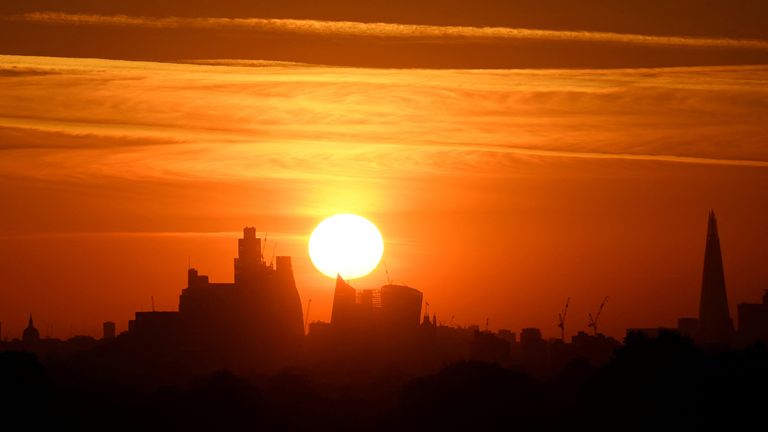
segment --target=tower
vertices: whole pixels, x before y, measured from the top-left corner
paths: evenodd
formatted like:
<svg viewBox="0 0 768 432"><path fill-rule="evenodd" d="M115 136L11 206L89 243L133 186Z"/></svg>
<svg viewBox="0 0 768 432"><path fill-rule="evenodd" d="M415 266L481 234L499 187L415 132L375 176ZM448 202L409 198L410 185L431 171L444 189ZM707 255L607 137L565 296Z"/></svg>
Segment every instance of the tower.
<svg viewBox="0 0 768 432"><path fill-rule="evenodd" d="M256 231L254 227L245 227L243 231L243 238L238 239L238 257L234 260L235 276L235 284L248 283L254 280L259 272L265 267L263 256L261 239L256 237Z"/></svg>
<svg viewBox="0 0 768 432"><path fill-rule="evenodd" d="M39 332L34 326L32 315L30 314L28 323L28 327L23 331L22 338L23 343L35 343L39 341L40 337Z"/></svg>
<svg viewBox="0 0 768 432"><path fill-rule="evenodd" d="M729 312L719 237L717 227L717 222L714 212L710 210L708 224L702 280L699 313L699 339L706 343L721 343L728 342L733 334L733 324Z"/></svg>

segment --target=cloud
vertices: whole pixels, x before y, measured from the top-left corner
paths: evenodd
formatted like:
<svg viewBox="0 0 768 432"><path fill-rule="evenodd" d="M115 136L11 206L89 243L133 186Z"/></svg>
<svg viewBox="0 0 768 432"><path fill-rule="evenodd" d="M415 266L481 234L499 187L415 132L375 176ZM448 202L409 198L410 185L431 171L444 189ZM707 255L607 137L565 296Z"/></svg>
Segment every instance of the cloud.
<svg viewBox="0 0 768 432"><path fill-rule="evenodd" d="M0 132L7 146L0 164L0 174L11 177L86 181L93 178L157 181L279 182L333 183L347 181L374 183L439 175L507 176L526 171L526 167L557 159L649 162L766 168L768 157L764 120L768 114L768 92L762 84L768 77L768 66L619 70L393 70L274 66L256 68L79 59L62 59L1 56L0 71L14 67L40 71L55 70L57 74L8 78L0 84Z"/></svg>
<svg viewBox="0 0 768 432"><path fill-rule="evenodd" d="M522 40L559 41L575 41L597 43L614 43L649 46L748 49L768 51L768 41L753 39L712 38L669 36L656 36L608 32L551 30L497 27L441 26L429 25L310 20L306 19L233 18L142 17L119 15L103 15L71 14L55 12L35 12L6 17L6 20L54 24L65 24L85 26L117 26L168 29L201 29L240 30L334 36L389 38L402 38L438 41L465 40L485 41Z"/></svg>
<svg viewBox="0 0 768 432"><path fill-rule="evenodd" d="M92 133L84 133L39 129L32 127L8 127L0 126L0 151L31 150L80 149L127 147L181 143L182 141L174 139L166 139L151 137L140 137L128 135L122 136L118 134L111 136ZM13 119L4 119L8 124ZM34 120L28 124L34 124Z"/></svg>
<svg viewBox="0 0 768 432"><path fill-rule="evenodd" d="M236 239L242 236L242 231L207 231L203 232L181 231L88 231L84 232L78 231L59 231L55 232L0 232L0 238L11 239L70 239L93 238L219 238ZM269 232L266 234L270 240L291 241L305 239L306 236L293 233ZM265 233L258 233L263 237Z"/></svg>
<svg viewBox="0 0 768 432"><path fill-rule="evenodd" d="M237 59L183 59L178 61L178 63L197 64L202 65L223 66L256 67L313 67L318 65L304 63L283 61L259 60Z"/></svg>
<svg viewBox="0 0 768 432"><path fill-rule="evenodd" d="M52 71L40 71L20 70L11 68L11 69L0 70L0 77L18 77L33 76L46 75L56 73Z"/></svg>
<svg viewBox="0 0 768 432"><path fill-rule="evenodd" d="M702 157L681 156L658 154L660 155L648 154L614 153L583 152L550 150L540 150L500 146L488 146L482 147L469 145L462 148L466 151L478 151L497 152L532 156L604 160L606 159L638 161L651 161L692 164L709 165L738 166L749 167L768 168L768 161L751 160L722 159Z"/></svg>

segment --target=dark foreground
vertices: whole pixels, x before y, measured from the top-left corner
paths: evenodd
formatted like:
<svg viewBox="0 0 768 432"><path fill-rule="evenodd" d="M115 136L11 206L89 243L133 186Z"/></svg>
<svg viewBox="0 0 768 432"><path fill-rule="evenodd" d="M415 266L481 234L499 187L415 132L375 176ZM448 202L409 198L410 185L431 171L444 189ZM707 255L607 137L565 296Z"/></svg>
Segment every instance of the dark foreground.
<svg viewBox="0 0 768 432"><path fill-rule="evenodd" d="M692 430L717 426L735 430L761 430L765 427L768 398L768 352L763 344L736 350L705 351L673 332L651 340L640 335L629 338L608 363L598 368L576 360L548 378L534 378L515 369L483 362L461 362L448 365L434 375L410 377L394 367L352 378L344 370L291 370L272 376L242 377L223 371L190 379L186 384L139 388L129 382L78 369L77 364L41 364L32 353L0 352L0 413L6 428L35 430L44 426L82 430L299 430L330 431L373 430Z"/></svg>

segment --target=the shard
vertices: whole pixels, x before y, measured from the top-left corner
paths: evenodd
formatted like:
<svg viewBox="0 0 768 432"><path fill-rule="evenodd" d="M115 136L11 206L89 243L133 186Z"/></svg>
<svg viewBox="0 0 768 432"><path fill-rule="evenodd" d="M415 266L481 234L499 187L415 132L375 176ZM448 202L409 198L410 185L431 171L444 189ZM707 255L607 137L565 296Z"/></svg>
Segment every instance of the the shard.
<svg viewBox="0 0 768 432"><path fill-rule="evenodd" d="M733 324L729 313L720 243L717 226L717 222L714 211L710 211L708 225L700 299L698 339L706 343L727 343L733 335Z"/></svg>

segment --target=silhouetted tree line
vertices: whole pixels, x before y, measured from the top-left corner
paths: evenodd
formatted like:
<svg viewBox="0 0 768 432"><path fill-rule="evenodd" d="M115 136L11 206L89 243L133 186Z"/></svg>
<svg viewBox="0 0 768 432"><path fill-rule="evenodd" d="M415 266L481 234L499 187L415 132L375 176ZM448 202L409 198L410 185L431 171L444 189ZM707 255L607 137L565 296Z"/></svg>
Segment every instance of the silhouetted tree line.
<svg viewBox="0 0 768 432"><path fill-rule="evenodd" d="M722 426L731 430L764 428L768 386L768 352L763 344L736 350L706 350L674 332L662 332L656 339L632 333L607 365L593 368L585 361L573 361L546 379L533 378L516 369L489 363L468 361L450 364L433 375L410 377L393 367L360 378L344 379L347 371L330 368L291 370L270 376L238 377L226 371L192 378L181 384L138 385L93 370L77 361L41 364L33 353L0 352L0 411L4 425L16 420L31 430L42 426L73 427L77 430L285 430L343 431L364 430L664 430L694 430Z"/></svg>

